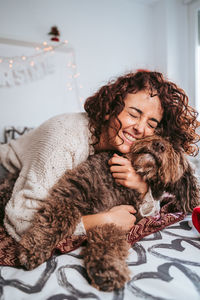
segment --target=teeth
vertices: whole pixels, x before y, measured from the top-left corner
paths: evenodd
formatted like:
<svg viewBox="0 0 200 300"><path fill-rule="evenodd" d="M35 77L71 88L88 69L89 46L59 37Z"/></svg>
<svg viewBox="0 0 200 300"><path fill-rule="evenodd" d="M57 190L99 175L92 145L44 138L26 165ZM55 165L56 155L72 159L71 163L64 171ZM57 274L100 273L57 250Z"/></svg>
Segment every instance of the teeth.
<svg viewBox="0 0 200 300"><path fill-rule="evenodd" d="M131 135L128 133L124 132L124 136L130 141L132 142L135 141L135 138Z"/></svg>

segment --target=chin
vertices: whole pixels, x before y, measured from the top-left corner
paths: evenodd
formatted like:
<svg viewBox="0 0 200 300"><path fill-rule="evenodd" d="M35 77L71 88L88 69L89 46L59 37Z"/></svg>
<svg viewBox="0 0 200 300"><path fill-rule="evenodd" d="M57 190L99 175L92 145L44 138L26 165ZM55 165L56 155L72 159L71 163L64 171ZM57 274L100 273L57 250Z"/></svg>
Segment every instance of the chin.
<svg viewBox="0 0 200 300"><path fill-rule="evenodd" d="M131 145L127 145L123 144L124 145L119 146L117 150L121 153L125 154L130 153L131 147Z"/></svg>
<svg viewBox="0 0 200 300"><path fill-rule="evenodd" d="M131 148L133 144L134 143L128 143L125 141L123 140L122 142L122 139L117 139L113 145L115 144L117 146L112 147L116 150L123 154L131 153L130 152Z"/></svg>

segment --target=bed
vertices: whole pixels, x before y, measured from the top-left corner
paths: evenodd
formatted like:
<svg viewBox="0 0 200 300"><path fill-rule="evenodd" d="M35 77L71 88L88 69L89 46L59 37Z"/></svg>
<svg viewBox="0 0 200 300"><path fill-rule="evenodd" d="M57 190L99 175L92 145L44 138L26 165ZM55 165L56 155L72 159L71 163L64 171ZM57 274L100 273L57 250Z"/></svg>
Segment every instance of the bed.
<svg viewBox="0 0 200 300"><path fill-rule="evenodd" d="M106 299L110 300L133 299L191 299L196 300L200 299L200 235L191 224L191 216L188 215L185 219L154 234L150 235L134 245L130 250L128 261L132 276L131 280L123 289L110 293L100 292L94 288L88 283L79 248L67 254L59 255L55 255L45 263L32 271L26 271L12 267L0 266L0 291L1 299L9 300L14 299L68 299L72 300L79 299Z"/></svg>
<svg viewBox="0 0 200 300"><path fill-rule="evenodd" d="M131 279L124 288L110 293L101 292L91 286L88 280L80 253L82 245L69 253L61 254L57 252L46 262L32 271L26 271L18 267L8 266L0 266L0 299L9 300L24 300L28 299L47 300L53 299L55 300L68 299L72 300L79 299L127 300L132 299L158 299L166 300L171 299L200 300L200 234L194 227L191 220L191 215L187 215L178 222L153 233L134 243L129 252L128 263L131 273ZM198 175L199 173L199 159L192 159ZM7 142L11 133L13 139L13 133L11 129L7 135Z"/></svg>

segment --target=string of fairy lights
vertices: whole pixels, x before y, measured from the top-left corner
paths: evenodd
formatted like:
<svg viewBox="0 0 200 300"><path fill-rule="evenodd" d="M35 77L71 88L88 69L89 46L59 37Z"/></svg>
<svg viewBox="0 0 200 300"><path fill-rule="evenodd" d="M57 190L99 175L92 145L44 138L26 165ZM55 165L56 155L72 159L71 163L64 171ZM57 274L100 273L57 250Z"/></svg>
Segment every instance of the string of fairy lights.
<svg viewBox="0 0 200 300"><path fill-rule="evenodd" d="M12 70L16 67L23 64L27 64L31 67L34 67L37 59L47 54L52 54L52 56L55 52L55 51L67 46L68 48L68 42L66 39L65 41L54 44L48 44L45 40L41 45L34 47L33 46L34 52L33 54L27 55L21 54L23 55L9 56L0 56L0 66L4 67L4 69ZM69 80L73 80L71 79L77 80L78 77L80 77L80 72L77 71L77 66L75 60L74 50L71 47L70 49L72 53L72 59L67 63L66 67L72 70L71 74L69 76ZM74 88L70 81L67 81L66 84L68 91L72 91ZM82 89L84 85L76 83L76 87ZM80 103L81 101L82 103L83 98L79 96Z"/></svg>
<svg viewBox="0 0 200 300"><path fill-rule="evenodd" d="M0 56L0 64L5 63L7 63L10 69L11 68L13 67L15 63L25 62L29 61L30 66L34 66L34 59L38 57L42 56L47 53L52 52L50 53L54 53L55 50L60 48L68 44L68 43L67 39L66 41L62 42L57 45L47 45L49 44L45 41L43 42L41 46L36 46L35 49L36 52L34 54L30 55L12 56Z"/></svg>

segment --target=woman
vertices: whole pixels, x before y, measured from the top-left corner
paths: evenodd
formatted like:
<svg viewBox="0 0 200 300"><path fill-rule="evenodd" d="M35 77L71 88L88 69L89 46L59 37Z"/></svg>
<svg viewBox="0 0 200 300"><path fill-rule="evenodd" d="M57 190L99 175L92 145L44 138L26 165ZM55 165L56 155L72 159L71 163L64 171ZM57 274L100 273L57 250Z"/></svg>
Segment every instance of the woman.
<svg viewBox="0 0 200 300"><path fill-rule="evenodd" d="M19 176L15 184L12 196L6 207L4 224L9 234L18 241L31 224L35 212L46 197L49 190L65 171L75 167L92 153L111 149L124 154L128 153L135 140L156 133L169 138L174 145L181 145L187 154L194 155L198 152L197 143L200 137L195 131L199 124L196 111L188 105L188 99L184 92L174 84L165 79L161 73L140 70L135 73L127 74L104 86L94 95L86 100L85 105L86 114L66 114L54 117L26 135L15 141L0 146L0 162L11 172L20 171ZM84 216L76 231L78 233L86 231L93 226L111 222L127 230L131 228L135 221L134 215L135 211L132 206L117 206L108 211L93 215ZM116 182L130 188L137 189L147 200L152 198L151 194L146 183L136 173L127 159L115 154L109 162L111 172Z"/></svg>

